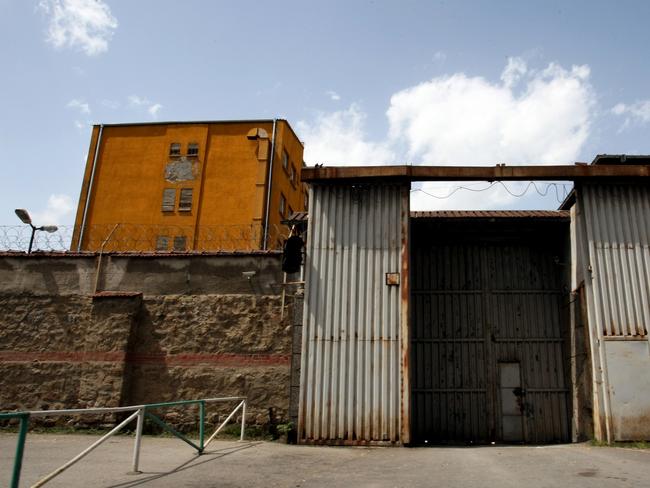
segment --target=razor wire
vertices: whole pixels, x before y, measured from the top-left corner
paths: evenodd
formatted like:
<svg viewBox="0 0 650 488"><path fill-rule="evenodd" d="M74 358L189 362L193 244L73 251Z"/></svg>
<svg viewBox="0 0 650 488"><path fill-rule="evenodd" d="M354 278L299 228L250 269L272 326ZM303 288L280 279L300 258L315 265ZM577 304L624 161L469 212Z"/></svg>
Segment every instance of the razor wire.
<svg viewBox="0 0 650 488"><path fill-rule="evenodd" d="M246 251L263 249L264 229L261 224L233 224L210 226L194 226L139 224L92 224L84 228L80 252L145 252L168 253L191 252ZM77 226L59 226L57 231L52 233L36 231L32 248L32 253L45 252L76 252L80 232ZM29 226L13 225L0 227L0 252L25 252L28 248L32 230ZM267 249L274 250L281 249L283 244L289 233L289 229L285 225L273 224L268 227Z"/></svg>

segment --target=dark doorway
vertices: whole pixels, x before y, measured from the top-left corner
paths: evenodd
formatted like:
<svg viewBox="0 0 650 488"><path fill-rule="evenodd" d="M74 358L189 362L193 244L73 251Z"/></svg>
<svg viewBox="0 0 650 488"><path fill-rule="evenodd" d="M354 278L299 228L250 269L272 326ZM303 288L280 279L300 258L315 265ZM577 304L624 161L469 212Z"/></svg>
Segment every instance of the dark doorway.
<svg viewBox="0 0 650 488"><path fill-rule="evenodd" d="M568 296L565 285L569 270L566 256L569 227L566 214L525 212L463 213L434 212L425 217L411 219L411 435L413 443L485 443L493 441L536 443L567 442L570 438L569 414L568 363L566 343L568 320Z"/></svg>

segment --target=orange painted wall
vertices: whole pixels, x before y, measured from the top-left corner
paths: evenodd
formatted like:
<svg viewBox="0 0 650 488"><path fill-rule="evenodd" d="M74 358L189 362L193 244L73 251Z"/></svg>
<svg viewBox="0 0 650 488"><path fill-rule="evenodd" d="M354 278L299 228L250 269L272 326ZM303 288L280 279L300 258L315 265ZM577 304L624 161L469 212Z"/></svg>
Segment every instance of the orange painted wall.
<svg viewBox="0 0 650 488"><path fill-rule="evenodd" d="M238 122L144 124L104 126L95 171L82 246L82 250L96 250L104 239L113 231L105 250L139 251L155 250L156 236L186 236L188 249L207 250L260 248L267 178L268 153L260 150L261 139L248 139L247 134L253 128L263 128L271 139L272 121ZM274 193L270 215L272 223L279 224L280 216L276 207L281 188L294 210L301 209L302 190L299 184L294 188L283 173L277 154L274 172ZM189 181L171 182L164 177L167 164L180 159L169 155L171 143L181 143L181 154L193 167L193 179ZM286 121L278 121L277 148L287 145L298 169L302 162L302 146ZM76 229L81 226L94 153L99 131L95 126L92 134L88 161L77 214ZM163 191L166 187L176 189L176 209L172 212L162 212ZM181 188L193 188L192 208L190 212L177 210ZM198 143L199 152L197 157L186 156L189 142ZM79 236L76 231L71 248L76 249Z"/></svg>
<svg viewBox="0 0 650 488"><path fill-rule="evenodd" d="M288 217L290 213L289 207L294 211L304 210L304 202L306 190L300 179L300 175L303 164L303 148L302 144L286 121L282 120L278 122L273 171L273 181L271 189L271 201L269 219L271 230L277 229L282 232L286 232L286 228L280 225L281 220ZM270 233L269 247L278 247L278 240L284 236ZM281 193L286 199L287 203L284 216L280 212L280 197ZM288 169L283 168L282 155L283 150L287 151L289 158ZM290 169L293 164L296 173L294 183L291 182Z"/></svg>

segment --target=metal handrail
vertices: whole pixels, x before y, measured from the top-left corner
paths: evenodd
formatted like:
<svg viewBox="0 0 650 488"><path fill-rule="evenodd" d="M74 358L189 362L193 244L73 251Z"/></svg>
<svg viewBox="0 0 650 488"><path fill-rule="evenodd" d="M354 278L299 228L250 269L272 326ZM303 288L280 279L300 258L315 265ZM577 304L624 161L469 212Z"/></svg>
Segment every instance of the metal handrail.
<svg viewBox="0 0 650 488"><path fill-rule="evenodd" d="M246 397L217 397L204 399L163 402L121 407L109 407L78 409L47 410L0 413L0 419L20 418L20 424L11 483L11 488L19 488L19 484L26 436L30 417L59 416L81 414L99 414L125 412L134 412L86 449L70 460L35 483L32 488L40 487L73 465L137 418L132 465L132 473L139 473L139 461L143 427L145 416L158 425L197 450L198 455L202 454L207 447L241 408L242 412L240 434L240 441L244 440L246 408ZM199 404L199 436L198 445L193 442L148 410L191 404ZM237 405L209 438L205 442L205 403L238 401Z"/></svg>

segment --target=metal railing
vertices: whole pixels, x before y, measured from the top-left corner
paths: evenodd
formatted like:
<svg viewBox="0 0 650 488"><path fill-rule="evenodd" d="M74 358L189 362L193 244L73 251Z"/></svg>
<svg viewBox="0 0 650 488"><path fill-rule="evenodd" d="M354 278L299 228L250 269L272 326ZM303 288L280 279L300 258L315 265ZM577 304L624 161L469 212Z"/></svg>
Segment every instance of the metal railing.
<svg viewBox="0 0 650 488"><path fill-rule="evenodd" d="M125 427L135 419L136 426L132 462L132 473L139 473L139 463L143 429L145 418L182 440L196 450L198 455L202 454L207 446L211 443L237 412L241 410L240 442L244 440L246 409L246 397L223 397L194 400L188 400L147 404L132 406L105 408L73 409L14 412L0 413L0 420L18 418L20 422L11 483L11 488L19 488L26 437L30 418L36 417L118 413L123 412L132 412L129 416L83 451L32 485L32 488L40 487L60 474L79 461ZM196 443L166 423L150 411L155 409L189 405L199 405L199 438ZM239 402L207 440L205 440L205 413L207 403L220 403L223 402Z"/></svg>
<svg viewBox="0 0 650 488"><path fill-rule="evenodd" d="M247 251L260 249L264 232L261 224L241 224L210 226L191 226L113 223L90 225L86 226L81 251L98 252L104 244L104 251L142 252L227 251ZM36 232L32 251L62 252L67 251L77 251L77 247L73 242L73 237L79 235L74 226L58 226L58 230L52 233ZM12 225L0 227L0 251L27 251L31 235L30 226ZM272 224L269 228L267 240L269 249L280 249L282 243L288 234L288 229L285 225Z"/></svg>

